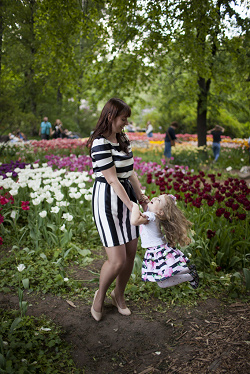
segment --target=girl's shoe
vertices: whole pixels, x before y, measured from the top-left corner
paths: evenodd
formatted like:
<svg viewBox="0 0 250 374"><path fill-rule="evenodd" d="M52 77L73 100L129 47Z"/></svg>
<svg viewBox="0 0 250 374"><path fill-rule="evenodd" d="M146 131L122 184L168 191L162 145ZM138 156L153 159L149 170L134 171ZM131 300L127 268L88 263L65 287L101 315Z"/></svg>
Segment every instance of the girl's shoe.
<svg viewBox="0 0 250 374"><path fill-rule="evenodd" d="M99 312L95 311L93 306L95 301L96 296L99 290L98 289L95 293L91 309L91 313L93 318L97 321L100 321L102 317L102 312Z"/></svg>
<svg viewBox="0 0 250 374"><path fill-rule="evenodd" d="M190 271L190 273L193 271L197 271L196 267L193 263L192 265L189 265L188 267Z"/></svg>
<svg viewBox="0 0 250 374"><path fill-rule="evenodd" d="M123 315L127 316L131 315L131 313L130 309L126 307L127 308L120 308L120 307L117 302L115 295L114 290L111 292L112 304L118 308L118 312Z"/></svg>
<svg viewBox="0 0 250 374"><path fill-rule="evenodd" d="M191 285L193 289L197 289L199 285L199 277L197 271L194 271L189 273L193 276L193 278L190 282L190 286Z"/></svg>
<svg viewBox="0 0 250 374"><path fill-rule="evenodd" d="M199 277L198 273L196 269L196 266L193 264L189 266L190 274L193 278L190 282L190 285L193 287L191 288L197 289L199 285Z"/></svg>

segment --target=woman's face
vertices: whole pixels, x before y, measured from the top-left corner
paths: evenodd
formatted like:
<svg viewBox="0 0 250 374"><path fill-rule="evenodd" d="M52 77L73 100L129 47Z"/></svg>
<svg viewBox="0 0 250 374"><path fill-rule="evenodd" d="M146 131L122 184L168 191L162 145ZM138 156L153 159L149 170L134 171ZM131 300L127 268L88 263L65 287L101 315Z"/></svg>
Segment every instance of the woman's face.
<svg viewBox="0 0 250 374"><path fill-rule="evenodd" d="M112 133L118 134L116 133L121 133L125 126L128 125L128 121L127 119L128 117L124 114L125 115L121 114L122 115L118 116L113 120L112 125Z"/></svg>

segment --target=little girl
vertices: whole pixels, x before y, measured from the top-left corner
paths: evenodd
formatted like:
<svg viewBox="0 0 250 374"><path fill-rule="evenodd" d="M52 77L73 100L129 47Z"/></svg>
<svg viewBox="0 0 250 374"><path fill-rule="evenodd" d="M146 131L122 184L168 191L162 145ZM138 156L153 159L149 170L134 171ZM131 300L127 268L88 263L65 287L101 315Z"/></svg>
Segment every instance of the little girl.
<svg viewBox="0 0 250 374"><path fill-rule="evenodd" d="M187 235L188 230L192 224L187 220L182 212L176 205L176 196L163 194L158 197L154 197L147 206L147 212L141 213L137 204L133 203L131 218L131 223L136 226L140 225L141 246L146 249L142 267L142 281L157 282L158 286L164 288L173 286L189 280L191 286L195 289L199 286L199 278L194 264L188 266L189 261L179 249L174 247L178 243L182 246L186 245L190 243L190 239Z"/></svg>

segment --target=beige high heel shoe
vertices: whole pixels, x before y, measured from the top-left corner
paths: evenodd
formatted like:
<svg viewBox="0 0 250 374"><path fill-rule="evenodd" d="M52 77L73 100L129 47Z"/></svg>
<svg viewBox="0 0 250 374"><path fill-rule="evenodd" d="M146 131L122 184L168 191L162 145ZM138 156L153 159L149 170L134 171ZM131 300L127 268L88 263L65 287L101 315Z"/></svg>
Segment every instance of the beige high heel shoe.
<svg viewBox="0 0 250 374"><path fill-rule="evenodd" d="M122 308L118 305L115 295L114 290L111 292L112 304L117 307L119 313L125 316L127 316L131 315L131 313L130 309L126 307L127 308Z"/></svg>
<svg viewBox="0 0 250 374"><path fill-rule="evenodd" d="M99 312L95 311L93 306L95 301L95 299L99 290L98 289L95 293L91 309L91 313L93 318L97 321L100 321L102 317L102 312Z"/></svg>

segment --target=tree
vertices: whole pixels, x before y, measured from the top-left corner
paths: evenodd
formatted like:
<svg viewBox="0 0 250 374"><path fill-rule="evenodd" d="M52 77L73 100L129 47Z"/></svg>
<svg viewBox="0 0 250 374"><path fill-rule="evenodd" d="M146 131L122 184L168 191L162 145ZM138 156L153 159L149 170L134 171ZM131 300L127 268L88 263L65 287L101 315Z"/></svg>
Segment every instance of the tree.
<svg viewBox="0 0 250 374"><path fill-rule="evenodd" d="M207 114L210 97L211 83L217 80L218 65L222 71L225 60L221 61L219 52L223 51L229 54L235 53L235 50L227 49L234 47L244 60L245 54L241 47L243 43L246 31L249 27L249 18L242 18L233 7L232 1L219 0L215 1L211 0L166 1L160 0L156 2L148 0L143 2L132 0L120 3L116 0L109 0L109 20L108 27L112 29L113 47L112 52L117 51L118 54L125 53L136 55L137 59L145 59L143 73L152 63L155 68L151 70L151 79L159 74L159 67L163 64L168 54L173 50L178 57L178 65L184 70L192 75L196 82L197 122L198 146L206 145ZM235 22L231 29L237 29L239 34L236 45L228 43L230 36L226 35L227 26L226 22L227 16L232 20L234 16ZM230 79L230 76L226 76L227 68L224 72L224 79ZM114 54L111 64L118 57ZM139 77L136 82L141 83ZM237 1L233 3L242 3Z"/></svg>
<svg viewBox="0 0 250 374"><path fill-rule="evenodd" d="M80 101L79 94L83 95L84 87L89 86L89 68L97 54L97 46L101 41L98 34L102 28L99 20L103 1L84 1L72 0L68 1L50 0L15 0L11 2L0 0L0 19L4 19L0 29L0 41L3 41L0 51L0 57L3 56L0 70L2 79L1 84L2 102L6 103L10 101L15 102L16 109L12 116L19 116L19 123L24 117L19 113L26 113L26 121L30 121L31 114L37 118L37 124L33 124L33 135L37 130L40 119L45 115L56 118L69 110L71 112L72 102L67 101L73 97L78 111ZM8 110L2 118L1 127L6 130L10 123L14 123ZM76 121L80 117L81 111L75 117ZM81 120L78 124L84 125Z"/></svg>

